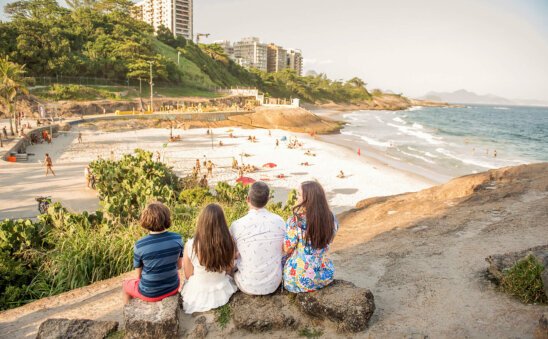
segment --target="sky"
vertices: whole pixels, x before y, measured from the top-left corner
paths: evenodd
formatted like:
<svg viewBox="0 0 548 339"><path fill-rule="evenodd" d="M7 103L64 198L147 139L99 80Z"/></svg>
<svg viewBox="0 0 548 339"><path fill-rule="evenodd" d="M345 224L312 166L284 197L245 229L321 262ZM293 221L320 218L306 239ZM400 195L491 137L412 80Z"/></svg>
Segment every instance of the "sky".
<svg viewBox="0 0 548 339"><path fill-rule="evenodd" d="M332 79L347 79L358 76L368 83L368 89L378 88L418 98L430 91L451 91L466 89L481 94L492 94L510 98L548 100L548 0L542 0L362 0L341 0L337 1L317 0L194 0L194 33L211 33L203 42L222 40L236 41L243 37L256 36L266 43L272 42L285 47L301 49L305 60L305 72L309 70L325 73ZM9 0L0 0L2 6Z"/></svg>

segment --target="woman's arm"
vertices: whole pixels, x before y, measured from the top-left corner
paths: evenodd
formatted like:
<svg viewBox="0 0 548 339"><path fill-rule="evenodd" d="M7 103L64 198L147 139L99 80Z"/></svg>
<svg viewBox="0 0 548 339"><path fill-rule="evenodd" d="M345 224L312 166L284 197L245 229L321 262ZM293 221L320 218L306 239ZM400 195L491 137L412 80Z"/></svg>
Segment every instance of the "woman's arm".
<svg viewBox="0 0 548 339"><path fill-rule="evenodd" d="M194 268L189 257L188 251L188 247L190 246L186 246L184 250L183 261L184 272L185 278L186 279L188 280L193 274Z"/></svg>

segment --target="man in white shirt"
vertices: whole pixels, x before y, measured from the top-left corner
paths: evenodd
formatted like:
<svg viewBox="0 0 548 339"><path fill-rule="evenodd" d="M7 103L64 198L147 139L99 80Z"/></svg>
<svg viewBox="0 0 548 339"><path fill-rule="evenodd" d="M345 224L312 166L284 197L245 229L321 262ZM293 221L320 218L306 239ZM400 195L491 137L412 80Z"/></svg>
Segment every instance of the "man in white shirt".
<svg viewBox="0 0 548 339"><path fill-rule="evenodd" d="M285 222L281 217L264 209L270 197L270 190L264 182L256 182L250 188L247 199L249 208L248 214L232 223L230 231L236 245L239 255L236 261L236 270L234 279L239 289L246 294L257 295L263 295L273 293L279 286L282 280L282 258L283 252L282 248L285 232Z"/></svg>

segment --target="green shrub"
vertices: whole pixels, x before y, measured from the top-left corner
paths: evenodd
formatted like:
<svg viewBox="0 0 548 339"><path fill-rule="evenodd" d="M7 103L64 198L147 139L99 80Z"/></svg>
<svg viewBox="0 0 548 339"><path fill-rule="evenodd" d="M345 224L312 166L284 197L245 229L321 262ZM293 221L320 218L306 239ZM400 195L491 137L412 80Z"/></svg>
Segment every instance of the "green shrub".
<svg viewBox="0 0 548 339"><path fill-rule="evenodd" d="M541 273L545 268L538 262L534 256L531 255L519 261L505 272L500 284L500 288L502 291L515 296L523 302L526 303L547 303L548 299L544 291L544 286L541 277Z"/></svg>
<svg viewBox="0 0 548 339"><path fill-rule="evenodd" d="M187 204L195 206L201 205L212 196L208 189L201 187L195 187L195 188L183 190L179 196L179 201L184 204Z"/></svg>

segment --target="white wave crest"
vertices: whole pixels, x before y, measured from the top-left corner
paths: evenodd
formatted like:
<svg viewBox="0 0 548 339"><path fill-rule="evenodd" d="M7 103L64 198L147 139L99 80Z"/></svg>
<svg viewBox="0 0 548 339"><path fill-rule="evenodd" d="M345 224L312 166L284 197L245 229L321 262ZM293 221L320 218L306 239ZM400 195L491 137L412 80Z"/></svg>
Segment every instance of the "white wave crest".
<svg viewBox="0 0 548 339"><path fill-rule="evenodd" d="M397 125L388 123L387 125L394 127L398 128L397 129L405 134L417 137L426 141L431 144L436 145L440 145L445 143L441 140L441 139L422 130L417 130L412 127Z"/></svg>
<svg viewBox="0 0 548 339"><path fill-rule="evenodd" d="M417 111L423 109L423 106L413 106L407 109L409 111Z"/></svg>

